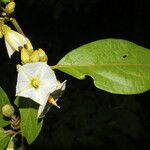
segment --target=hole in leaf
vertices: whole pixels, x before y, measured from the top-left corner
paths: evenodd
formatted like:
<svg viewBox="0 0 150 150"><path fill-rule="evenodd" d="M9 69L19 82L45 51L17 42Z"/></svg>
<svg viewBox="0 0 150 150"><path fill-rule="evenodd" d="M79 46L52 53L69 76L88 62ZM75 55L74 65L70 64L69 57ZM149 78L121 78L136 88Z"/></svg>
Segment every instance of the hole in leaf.
<svg viewBox="0 0 150 150"><path fill-rule="evenodd" d="M121 56L124 58L125 58L128 56L126 55Z"/></svg>

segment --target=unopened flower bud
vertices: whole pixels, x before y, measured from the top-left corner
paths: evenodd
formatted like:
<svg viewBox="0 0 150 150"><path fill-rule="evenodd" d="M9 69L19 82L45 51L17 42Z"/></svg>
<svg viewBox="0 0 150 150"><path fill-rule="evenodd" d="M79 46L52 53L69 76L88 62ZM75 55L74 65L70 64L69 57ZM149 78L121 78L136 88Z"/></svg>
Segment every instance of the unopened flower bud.
<svg viewBox="0 0 150 150"><path fill-rule="evenodd" d="M9 104L7 104L3 106L2 109L2 114L6 117L10 117L14 114L14 110L15 111L13 106Z"/></svg>
<svg viewBox="0 0 150 150"><path fill-rule="evenodd" d="M47 62L48 60L48 58L44 51L44 49L43 51L40 47L37 51L38 51L40 61L43 62Z"/></svg>
<svg viewBox="0 0 150 150"><path fill-rule="evenodd" d="M44 56L45 55L46 55L44 50L40 48L36 51L38 51L40 57Z"/></svg>
<svg viewBox="0 0 150 150"><path fill-rule="evenodd" d="M15 150L14 147L14 143L11 139L6 149L7 150Z"/></svg>
<svg viewBox="0 0 150 150"><path fill-rule="evenodd" d="M41 57L40 60L42 62L47 62L48 60L48 58L46 54L45 56Z"/></svg>
<svg viewBox="0 0 150 150"><path fill-rule="evenodd" d="M28 52L30 56L33 52L33 47L29 39L27 38L26 37L27 44L26 42L25 47L28 51Z"/></svg>
<svg viewBox="0 0 150 150"><path fill-rule="evenodd" d="M23 48L21 50L21 60L22 64L25 64L30 62L30 57L27 49Z"/></svg>
<svg viewBox="0 0 150 150"><path fill-rule="evenodd" d="M10 14L14 12L15 10L15 2L11 1L13 2L8 3L5 8L6 9L4 9L7 14Z"/></svg>
<svg viewBox="0 0 150 150"><path fill-rule="evenodd" d="M39 60L39 55L37 50L35 50L32 54L30 58L32 62L38 62Z"/></svg>

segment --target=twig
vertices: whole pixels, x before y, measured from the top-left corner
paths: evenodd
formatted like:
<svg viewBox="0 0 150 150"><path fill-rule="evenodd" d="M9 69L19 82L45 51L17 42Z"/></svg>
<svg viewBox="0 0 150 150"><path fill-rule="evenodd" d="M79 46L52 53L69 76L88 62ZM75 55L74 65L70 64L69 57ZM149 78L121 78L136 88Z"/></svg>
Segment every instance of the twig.
<svg viewBox="0 0 150 150"><path fill-rule="evenodd" d="M25 36L25 35L19 24L15 18L11 18L10 21L11 21L13 25L19 33Z"/></svg>

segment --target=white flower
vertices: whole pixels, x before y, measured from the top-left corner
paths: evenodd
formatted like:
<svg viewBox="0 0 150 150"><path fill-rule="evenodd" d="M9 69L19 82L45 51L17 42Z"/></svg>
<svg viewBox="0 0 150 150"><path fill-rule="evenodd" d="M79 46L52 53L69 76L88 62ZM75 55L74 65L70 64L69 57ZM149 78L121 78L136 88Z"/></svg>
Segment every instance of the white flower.
<svg viewBox="0 0 150 150"><path fill-rule="evenodd" d="M18 74L16 90L16 96L20 96L29 98L41 105L43 108L46 104L48 100L49 95L55 91L61 85L57 79L56 78L54 71L48 66L46 62L37 62L33 63L29 63L19 67L18 70ZM40 108L41 110L41 107Z"/></svg>
<svg viewBox="0 0 150 150"><path fill-rule="evenodd" d="M59 98L60 97L61 97L66 87L66 79L63 83L59 83L59 85L58 85L53 93L51 93L48 99L47 103L43 104L45 105L40 105L39 107L38 114L38 118L43 118L50 108L54 105L58 107L59 109L60 107L56 104L58 103L56 103Z"/></svg>
<svg viewBox="0 0 150 150"><path fill-rule="evenodd" d="M19 33L13 30L6 25L2 25L1 29L2 33L4 36L6 46L9 57L10 58L12 54L16 51L19 51L19 48L22 47L27 44L27 40L26 37L25 37Z"/></svg>

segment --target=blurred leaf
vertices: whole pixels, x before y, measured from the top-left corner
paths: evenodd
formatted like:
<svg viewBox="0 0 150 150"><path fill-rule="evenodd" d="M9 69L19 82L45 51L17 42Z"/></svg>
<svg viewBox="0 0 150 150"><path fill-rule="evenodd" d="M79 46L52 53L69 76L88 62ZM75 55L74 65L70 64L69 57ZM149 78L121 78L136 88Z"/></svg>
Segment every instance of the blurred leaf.
<svg viewBox="0 0 150 150"><path fill-rule="evenodd" d="M6 121L3 116L2 113L2 107L7 104L10 104L8 96L6 94L2 88L0 86L0 127L3 127L9 124L9 121Z"/></svg>
<svg viewBox="0 0 150 150"><path fill-rule="evenodd" d="M84 79L86 75L90 76L94 79L94 83L96 87L107 91L112 93L125 94L135 94L144 92L150 89L150 51L147 49L125 40L113 39L104 39L106 40L101 40L90 43L80 47L72 51L67 54L59 61L57 65L53 66L53 69L58 69L79 79Z"/></svg>
<svg viewBox="0 0 150 150"><path fill-rule="evenodd" d="M8 143L10 139L10 136L4 131L6 130L2 131L4 130L0 130L0 150L4 150Z"/></svg>
<svg viewBox="0 0 150 150"><path fill-rule="evenodd" d="M20 128L21 126L21 131L22 135L26 138L28 143L31 144L36 138L39 134L41 130L43 124L43 120L38 120L37 118L38 108L38 104L37 104L31 100L30 99L22 98L16 98L15 103L19 108L20 112L21 119Z"/></svg>
<svg viewBox="0 0 150 150"><path fill-rule="evenodd" d="M11 1L9 0L1 0L2 3L6 4Z"/></svg>

